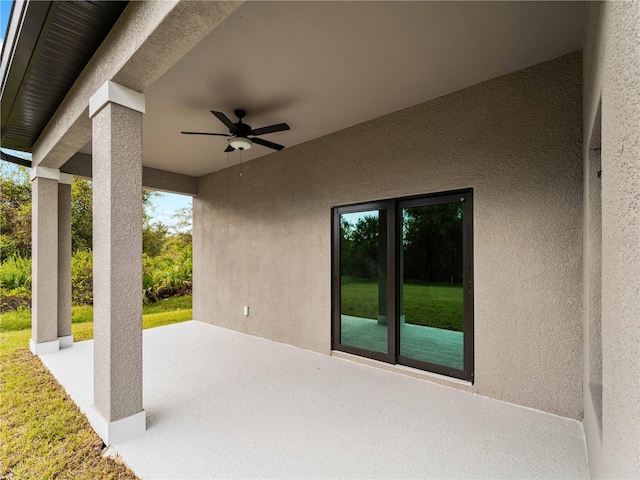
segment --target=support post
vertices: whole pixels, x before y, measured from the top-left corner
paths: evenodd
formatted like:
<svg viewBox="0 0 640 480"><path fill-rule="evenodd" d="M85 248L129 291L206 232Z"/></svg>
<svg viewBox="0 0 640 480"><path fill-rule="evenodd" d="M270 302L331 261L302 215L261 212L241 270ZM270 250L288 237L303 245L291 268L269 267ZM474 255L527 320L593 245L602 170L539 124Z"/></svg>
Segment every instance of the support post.
<svg viewBox="0 0 640 480"><path fill-rule="evenodd" d="M32 192L32 337L30 341L30 349L36 355L41 355L58 351L59 347L57 323L58 300L58 188L59 170L42 167L35 167L31 169Z"/></svg>
<svg viewBox="0 0 640 480"><path fill-rule="evenodd" d="M74 176L60 173L58 188L58 285L57 332L60 348L72 346L73 338L71 330L72 322L71 312L72 300L71 266L72 248L71 223L71 184Z"/></svg>
<svg viewBox="0 0 640 480"><path fill-rule="evenodd" d="M94 405L88 416L95 430L108 445L144 433L146 426L145 413L143 409L142 390L142 114L144 110L144 95L111 82L106 82L90 100L90 115L92 119L93 175L93 247L94 269Z"/></svg>

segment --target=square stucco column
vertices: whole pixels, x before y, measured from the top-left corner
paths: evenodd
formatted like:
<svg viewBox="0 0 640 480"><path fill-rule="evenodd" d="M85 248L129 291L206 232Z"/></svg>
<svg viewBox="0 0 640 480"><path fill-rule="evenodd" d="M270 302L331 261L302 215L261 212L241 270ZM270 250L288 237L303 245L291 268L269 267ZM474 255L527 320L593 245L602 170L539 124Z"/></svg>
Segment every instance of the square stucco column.
<svg viewBox="0 0 640 480"><path fill-rule="evenodd" d="M108 445L145 432L146 424L142 395L142 114L144 110L144 95L107 81L90 100L90 115L92 119L93 177L94 375L94 405L88 416L95 430Z"/></svg>
<svg viewBox="0 0 640 480"><path fill-rule="evenodd" d="M31 170L32 190L32 337L30 343L31 351L36 355L46 354L59 350L57 318L58 308L58 189L59 170L41 167L35 167Z"/></svg>
<svg viewBox="0 0 640 480"><path fill-rule="evenodd" d="M603 28L605 51L602 68L602 144L601 157L602 179L602 325L602 466L602 478L640 478L640 80L640 2L607 2Z"/></svg>
<svg viewBox="0 0 640 480"><path fill-rule="evenodd" d="M60 173L58 188L58 273L57 334L60 348L72 346L73 338L71 330L72 322L71 312L72 300L71 265L72 240L71 231L71 184L74 176Z"/></svg>

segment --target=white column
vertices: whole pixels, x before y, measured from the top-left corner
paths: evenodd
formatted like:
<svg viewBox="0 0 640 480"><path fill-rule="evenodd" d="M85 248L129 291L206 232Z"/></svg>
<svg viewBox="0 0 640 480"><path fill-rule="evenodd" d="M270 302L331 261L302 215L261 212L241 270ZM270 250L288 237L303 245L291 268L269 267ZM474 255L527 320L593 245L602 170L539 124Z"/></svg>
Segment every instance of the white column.
<svg viewBox="0 0 640 480"><path fill-rule="evenodd" d="M30 349L36 355L41 355L58 351L59 347L57 321L58 301L58 188L59 170L42 167L35 167L31 169L32 192L32 337L30 341Z"/></svg>
<svg viewBox="0 0 640 480"><path fill-rule="evenodd" d="M60 173L58 187L58 307L57 319L59 348L73 346L71 309L72 303L71 262L72 245L71 224L72 220L71 213L71 185L73 181L73 176L68 174Z"/></svg>
<svg viewBox="0 0 640 480"><path fill-rule="evenodd" d="M144 111L144 95L111 82L106 82L90 100L90 115L92 119L93 212L94 312L94 405L87 417L107 445L145 432L146 420L142 398L142 115Z"/></svg>

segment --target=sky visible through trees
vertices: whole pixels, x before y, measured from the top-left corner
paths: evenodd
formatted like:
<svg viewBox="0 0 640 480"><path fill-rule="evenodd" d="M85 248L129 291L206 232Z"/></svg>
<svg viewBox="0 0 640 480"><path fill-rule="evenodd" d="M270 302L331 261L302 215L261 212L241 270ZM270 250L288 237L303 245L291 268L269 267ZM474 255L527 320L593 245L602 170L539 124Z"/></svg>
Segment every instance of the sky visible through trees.
<svg viewBox="0 0 640 480"><path fill-rule="evenodd" d="M151 199L148 205L148 213L154 223L161 223L170 228L177 227L176 222L176 215L180 210L192 208L192 197L184 195L174 194L163 192L156 192ZM1 161L2 175L9 175L18 170L18 167L10 163ZM20 152L4 149L2 150L12 155L30 159L30 155Z"/></svg>

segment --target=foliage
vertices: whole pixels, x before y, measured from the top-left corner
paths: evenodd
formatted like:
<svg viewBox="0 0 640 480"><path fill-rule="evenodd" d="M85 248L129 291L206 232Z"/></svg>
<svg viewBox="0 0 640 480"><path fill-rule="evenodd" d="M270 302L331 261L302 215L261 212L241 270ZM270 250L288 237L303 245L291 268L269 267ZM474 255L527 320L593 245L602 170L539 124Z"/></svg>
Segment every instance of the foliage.
<svg viewBox="0 0 640 480"><path fill-rule="evenodd" d="M2 256L0 267L0 311L8 311L19 307L28 308L31 302L31 187L27 168L10 165L1 163L2 193L0 200L2 234L0 238L0 252ZM152 222L153 201L158 193L143 189L142 199L143 209L143 292L145 304L176 295L185 295L191 292L192 253L191 220L191 207L183 208L176 213L177 221L175 233L171 234L167 226L159 222ZM72 254L72 301L74 305L91 305L93 301L92 224L92 183L86 180L75 179L71 187Z"/></svg>
<svg viewBox="0 0 640 480"><path fill-rule="evenodd" d="M151 223L147 222L143 228L142 234L143 252L150 257L155 257L161 254L169 231L167 226L160 222L155 222Z"/></svg>
<svg viewBox="0 0 640 480"><path fill-rule="evenodd" d="M189 206L183 207L175 211L173 216L174 224L174 231L178 234L186 234L191 236L192 227L193 209L192 203Z"/></svg>
<svg viewBox="0 0 640 480"><path fill-rule="evenodd" d="M93 302L93 256L91 251L85 250L79 250L74 253L72 257L71 273L72 277L72 303L76 305L91 305Z"/></svg>
<svg viewBox="0 0 640 480"><path fill-rule="evenodd" d="M171 237L163 247L163 251L161 255L154 257L143 255L143 283L142 287L143 299L145 303L153 302L173 296L190 294L192 286L192 247L190 243L183 243L191 238L190 237ZM1 311L7 311L20 306L29 307L31 302L31 260L18 257L11 257L0 265L0 283ZM91 305L93 301L93 271L92 252L85 250L80 250L73 253L71 270L72 278L72 301L74 305Z"/></svg>
<svg viewBox="0 0 640 480"><path fill-rule="evenodd" d="M30 288L31 286L31 260L17 256L12 256L0 264L0 286L5 289Z"/></svg>
<svg viewBox="0 0 640 480"><path fill-rule="evenodd" d="M186 245L181 248L176 248L172 251L167 251L163 255L155 257L143 256L143 293L145 301L150 302L176 295L183 295L191 293L192 281L192 249L191 245Z"/></svg>
<svg viewBox="0 0 640 480"><path fill-rule="evenodd" d="M32 192L28 168L0 162L0 177L2 181L0 192L0 256L2 260L12 256L31 257L31 222ZM92 249L92 185L90 181L82 179L74 179L71 189L72 248L74 252ZM150 213L153 208L153 200L158 193L145 189L142 194L143 218L143 241L144 251L153 257L160 254L169 231L168 227L159 222L152 222ZM183 226L188 226L188 212L184 209L178 215Z"/></svg>
<svg viewBox="0 0 640 480"><path fill-rule="evenodd" d="M72 248L74 252L79 251L92 249L92 189L91 182L83 179L74 179L71 188L71 198L72 238Z"/></svg>
<svg viewBox="0 0 640 480"><path fill-rule="evenodd" d="M31 185L29 179L29 170L25 167L10 165L0 161L0 177L1 181L0 192L0 259L5 259L12 256L30 257L31 253Z"/></svg>
<svg viewBox="0 0 640 480"><path fill-rule="evenodd" d="M31 260L17 256L13 256L6 259L0 265L0 311L6 311L11 309L29 307L31 300Z"/></svg>
<svg viewBox="0 0 640 480"><path fill-rule="evenodd" d="M462 283L463 243L462 203L447 203L434 205L411 207L402 209L402 233L403 277L408 280L441 283ZM379 220L384 218L381 211L380 216L366 215L358 219L354 226L344 216L341 220L341 275L373 279L385 276L386 248L386 226Z"/></svg>
<svg viewBox="0 0 640 480"><path fill-rule="evenodd" d="M341 231L342 235L341 248L341 263L342 275L352 276L370 279L376 279L380 273L378 268L379 262L380 235L379 220L377 216L368 215L359 219L355 225L354 225L343 219L341 223Z"/></svg>
<svg viewBox="0 0 640 480"><path fill-rule="evenodd" d="M404 278L419 281L458 283L462 283L463 265L463 237L462 233L463 229L462 216L463 208L461 203L448 203L444 204L405 208L403 212Z"/></svg>

